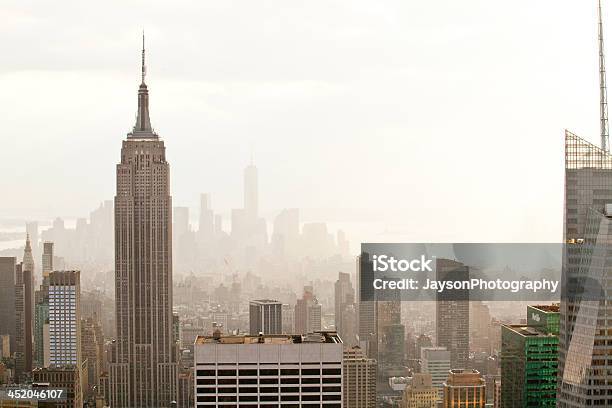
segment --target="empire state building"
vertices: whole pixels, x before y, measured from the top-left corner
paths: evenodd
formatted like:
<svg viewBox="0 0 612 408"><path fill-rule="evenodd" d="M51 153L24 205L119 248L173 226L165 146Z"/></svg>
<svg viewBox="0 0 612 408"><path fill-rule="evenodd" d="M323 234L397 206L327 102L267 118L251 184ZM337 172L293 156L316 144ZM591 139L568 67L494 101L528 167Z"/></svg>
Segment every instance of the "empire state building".
<svg viewBox="0 0 612 408"><path fill-rule="evenodd" d="M110 407L169 407L172 401L176 400L177 382L177 352L172 333L172 237L170 182L169 165L166 160L164 143L152 128L149 115L149 94L145 79L145 54L143 37L142 62L142 80L138 92L138 110L135 126L122 143L121 160L116 169L115 224L115 292L116 338L111 349L110 380Z"/></svg>

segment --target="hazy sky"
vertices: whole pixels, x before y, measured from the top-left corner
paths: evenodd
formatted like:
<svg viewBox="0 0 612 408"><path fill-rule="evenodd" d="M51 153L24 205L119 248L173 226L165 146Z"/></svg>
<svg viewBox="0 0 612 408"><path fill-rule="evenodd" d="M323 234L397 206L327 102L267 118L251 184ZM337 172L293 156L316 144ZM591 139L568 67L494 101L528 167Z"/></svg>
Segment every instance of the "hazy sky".
<svg viewBox="0 0 612 408"><path fill-rule="evenodd" d="M242 171L253 149L260 176L261 208L272 210L288 207L331 209L368 209L362 212L341 211L346 221L384 219L389 230L396 228L416 240L560 240L561 234L563 187L563 132L565 127L598 143L598 101L596 1L575 0L303 1L196 1L162 2L79 2L1 1L0 6L0 91L1 185L0 216L50 217L57 215L84 216L102 200L112 198L122 139L134 124L140 71L140 32L145 28L152 123L165 141L171 168L174 205L196 206L200 192L211 192L215 210L242 206ZM606 13L612 33L612 3Z"/></svg>

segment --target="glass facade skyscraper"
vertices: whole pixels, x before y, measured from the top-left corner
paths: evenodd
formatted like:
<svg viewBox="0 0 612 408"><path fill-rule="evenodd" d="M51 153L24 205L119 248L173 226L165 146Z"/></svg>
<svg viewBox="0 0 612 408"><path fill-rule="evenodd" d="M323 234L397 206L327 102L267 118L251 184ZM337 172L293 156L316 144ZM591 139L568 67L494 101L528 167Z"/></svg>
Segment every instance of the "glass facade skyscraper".
<svg viewBox="0 0 612 408"><path fill-rule="evenodd" d="M565 143L565 192L564 215L564 241L566 245L563 266L562 296L560 310L560 323L558 386L558 407L612 406L612 385L609 381L612 372L612 303L607 296L612 287L612 219L606 216L606 204L612 204L612 155L566 130Z"/></svg>

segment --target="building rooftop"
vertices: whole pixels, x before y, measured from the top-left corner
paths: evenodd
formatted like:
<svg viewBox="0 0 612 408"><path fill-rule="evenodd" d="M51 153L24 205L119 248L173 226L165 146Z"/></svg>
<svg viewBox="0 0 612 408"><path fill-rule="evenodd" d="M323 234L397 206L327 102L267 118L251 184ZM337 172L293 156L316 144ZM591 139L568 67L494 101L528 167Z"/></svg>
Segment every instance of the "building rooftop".
<svg viewBox="0 0 612 408"><path fill-rule="evenodd" d="M551 333L547 333L537 330L537 328L525 325L504 325L502 326L516 333L525 337L557 337L557 335Z"/></svg>
<svg viewBox="0 0 612 408"><path fill-rule="evenodd" d="M484 386L485 381L482 377L479 371L474 369L451 369L447 380L444 384L447 386Z"/></svg>
<svg viewBox="0 0 612 408"><path fill-rule="evenodd" d="M335 331L322 331L304 335L276 335L272 334L264 335L244 335L196 336L195 345L202 344L289 344L312 343L343 343Z"/></svg>
<svg viewBox="0 0 612 408"><path fill-rule="evenodd" d="M560 309L560 307L559 303L554 303L556 304L548 305L531 305L529 306L533 308L543 312L544 313L559 313Z"/></svg>
<svg viewBox="0 0 612 408"><path fill-rule="evenodd" d="M250 303L265 304L281 304L281 302L277 300L267 299L259 299L255 300L251 300Z"/></svg>

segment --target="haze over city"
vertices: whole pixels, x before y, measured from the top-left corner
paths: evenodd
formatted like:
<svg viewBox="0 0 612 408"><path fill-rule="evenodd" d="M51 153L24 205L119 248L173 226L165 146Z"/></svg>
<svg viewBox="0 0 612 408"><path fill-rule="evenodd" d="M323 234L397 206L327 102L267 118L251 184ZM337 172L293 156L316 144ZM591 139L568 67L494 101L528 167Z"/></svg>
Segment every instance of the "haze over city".
<svg viewBox="0 0 612 408"><path fill-rule="evenodd" d="M2 37L20 40L0 43L4 60L0 67L0 94L4 155L0 165L5 193L0 208L2 219L46 219L85 216L103 200L113 198L118 147L133 124L141 31L146 30L152 122L168 146L173 204L192 207L195 215L200 192L211 192L213 208L225 214L241 203L242 170L252 157L259 170L260 207L269 220L282 208L299 207L307 219L348 224L376 222L371 228L345 226L353 247L362 240L406 239L424 241L560 241L562 222L563 127L597 143L598 113L595 7L585 7L583 1L496 2L471 0L430 2L314 1L299 6L285 2L177 2L170 13L161 3L52 4L5 2L0 9Z"/></svg>

